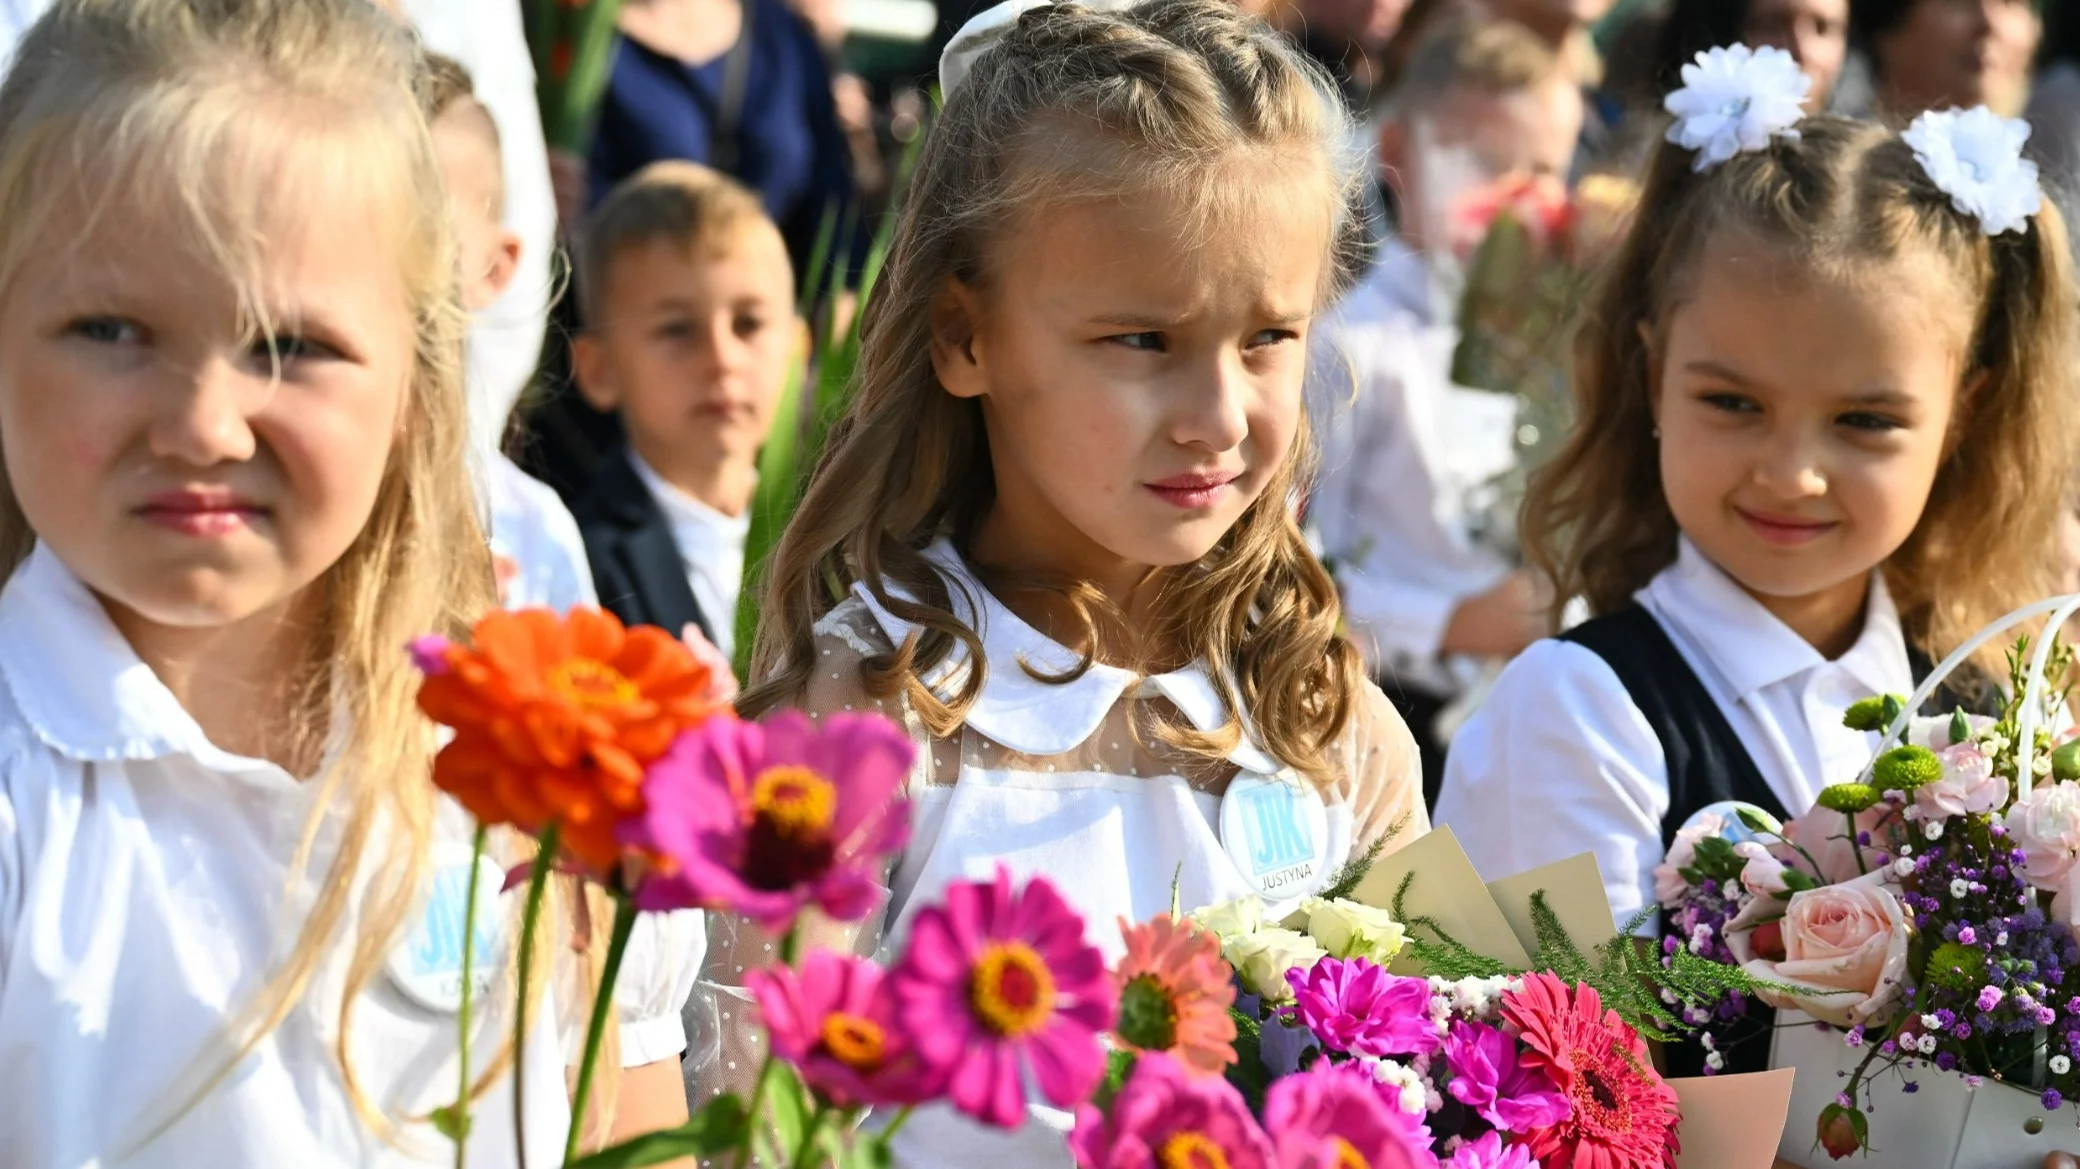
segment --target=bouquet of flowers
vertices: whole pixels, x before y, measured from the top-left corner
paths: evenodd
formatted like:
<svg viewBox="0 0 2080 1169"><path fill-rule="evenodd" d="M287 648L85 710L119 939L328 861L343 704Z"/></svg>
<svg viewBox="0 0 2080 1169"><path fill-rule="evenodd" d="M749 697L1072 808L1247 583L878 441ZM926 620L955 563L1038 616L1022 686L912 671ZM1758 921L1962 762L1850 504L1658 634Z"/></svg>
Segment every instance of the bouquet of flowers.
<svg viewBox="0 0 2080 1169"><path fill-rule="evenodd" d="M1452 250L1464 276L1457 311L1458 342L1450 374L1455 385L1513 395L1517 401L1516 443L1521 467L1494 484L1494 500L1480 511L1488 520L1479 533L1486 542L1514 553L1516 511L1528 473L1552 456L1572 425L1570 333L1593 268L1621 234L1639 192L1629 179L1593 174L1572 189L1551 176L1511 176L1471 190L1455 201L1449 222Z"/></svg>
<svg viewBox="0 0 2080 1169"><path fill-rule="evenodd" d="M2072 657L2048 637L2034 646L2026 639L2009 655L2011 689L1998 716L1908 717L1919 701L1884 695L1857 702L1844 716L1851 729L1885 732L1886 748L1860 776L1824 789L1814 809L1782 826L1750 807L1700 818L1684 829L1657 875L1657 891L1675 926L1662 943L1666 954L1737 960L1759 981L1757 992L1774 1007L1801 1011L1835 1039L1803 1027L1776 1032L1776 1061L1800 1067L1800 1101L1819 1100L1816 1143L1836 1159L1876 1147L1871 1131L1877 1087L1888 1082L1922 1097L1915 1114L1934 1115L1921 1076L1962 1092L1997 1083L2025 1090L1990 1098L1986 1108L2030 1114L1998 1125L2005 1140L2034 1138L2080 1084L2080 942L2075 941L2075 888L2080 885L2080 741L2058 727L2067 694L2043 679L2066 677ZM1883 1143L1889 1164L1912 1148L1941 1146L1934 1164L1949 1166L1956 1139L1906 1142L1891 1134ZM1693 1020L1724 1019L1737 1004L1722 1001ZM1979 1106L1961 1094L1956 1124Z"/></svg>

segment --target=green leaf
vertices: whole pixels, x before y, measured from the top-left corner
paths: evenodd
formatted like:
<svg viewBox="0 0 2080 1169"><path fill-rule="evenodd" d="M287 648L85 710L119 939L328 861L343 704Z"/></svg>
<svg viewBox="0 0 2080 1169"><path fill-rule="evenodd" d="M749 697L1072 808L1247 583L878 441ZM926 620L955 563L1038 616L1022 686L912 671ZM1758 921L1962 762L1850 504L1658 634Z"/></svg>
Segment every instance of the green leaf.
<svg viewBox="0 0 2080 1169"><path fill-rule="evenodd" d="M1784 872L1782 878L1785 885L1792 893L1806 891L1818 888L1820 884L1816 879L1797 869L1787 867Z"/></svg>
<svg viewBox="0 0 2080 1169"><path fill-rule="evenodd" d="M1953 711L1949 726L1948 736L1952 745L1969 741L1971 737L1971 727L1967 712L1960 708Z"/></svg>
<svg viewBox="0 0 2080 1169"><path fill-rule="evenodd" d="M1896 722L1904 711L1904 700L1895 695L1888 694L1883 697L1883 715L1884 725L1889 728Z"/></svg>
<svg viewBox="0 0 2080 1169"><path fill-rule="evenodd" d="M858 1142L845 1150L837 1162L844 1169L893 1169L894 1161L892 1150L882 1140L870 1138Z"/></svg>
<svg viewBox="0 0 2080 1169"><path fill-rule="evenodd" d="M1741 822L1752 832L1772 834L1781 834L1783 825L1759 809L1744 805L1737 808L1737 814Z"/></svg>
<svg viewBox="0 0 2080 1169"><path fill-rule="evenodd" d="M631 1169L683 1158L712 1158L742 1148L750 1132L744 1101L728 1093L712 1100L681 1126L651 1133L570 1162L565 1169Z"/></svg>
<svg viewBox="0 0 2080 1169"><path fill-rule="evenodd" d="M792 1068L782 1061L774 1058L767 1069L764 1099L764 1118L753 1118L754 1124L767 1119L784 1157L791 1160L794 1153L801 1147L813 1109L813 1103Z"/></svg>
<svg viewBox="0 0 2080 1169"><path fill-rule="evenodd" d="M429 1119L435 1130L455 1143L462 1143L470 1133L471 1119L466 1109L456 1104L451 1104L434 1109Z"/></svg>

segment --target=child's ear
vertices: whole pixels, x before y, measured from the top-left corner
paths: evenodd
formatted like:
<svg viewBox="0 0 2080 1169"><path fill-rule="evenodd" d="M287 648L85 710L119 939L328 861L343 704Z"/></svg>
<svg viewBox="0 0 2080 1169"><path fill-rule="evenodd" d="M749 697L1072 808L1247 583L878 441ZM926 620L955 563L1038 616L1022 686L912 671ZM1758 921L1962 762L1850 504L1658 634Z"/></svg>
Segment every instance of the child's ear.
<svg viewBox="0 0 2080 1169"><path fill-rule="evenodd" d="M502 296L517 274L517 266L523 253L523 243L519 236L511 231L502 229L492 251L490 268L483 276L483 284L492 301Z"/></svg>
<svg viewBox="0 0 2080 1169"><path fill-rule="evenodd" d="M949 277L942 291L932 299L929 314L932 337L931 353L934 370L942 386L955 397L978 398L986 392L987 384L983 363L977 352L977 326L980 319L981 299L974 289L956 277Z"/></svg>
<svg viewBox="0 0 2080 1169"><path fill-rule="evenodd" d="M603 346L596 333L588 330L577 334L572 340L572 358L575 380L583 399L597 411L612 413L620 407L619 396Z"/></svg>

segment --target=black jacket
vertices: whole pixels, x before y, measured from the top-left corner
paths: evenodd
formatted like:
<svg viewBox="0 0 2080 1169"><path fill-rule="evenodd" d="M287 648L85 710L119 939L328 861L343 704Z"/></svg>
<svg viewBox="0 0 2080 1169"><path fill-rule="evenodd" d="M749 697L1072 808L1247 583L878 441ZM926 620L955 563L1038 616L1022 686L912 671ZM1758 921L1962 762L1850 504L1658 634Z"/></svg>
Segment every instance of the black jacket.
<svg viewBox="0 0 2080 1169"><path fill-rule="evenodd" d="M683 561L668 520L624 452L612 454L602 462L591 484L571 508L580 528L601 604L625 623L657 625L677 637L688 623L695 624L712 640L714 627L709 616L702 613L689 585ZM733 620L730 613L715 618Z"/></svg>

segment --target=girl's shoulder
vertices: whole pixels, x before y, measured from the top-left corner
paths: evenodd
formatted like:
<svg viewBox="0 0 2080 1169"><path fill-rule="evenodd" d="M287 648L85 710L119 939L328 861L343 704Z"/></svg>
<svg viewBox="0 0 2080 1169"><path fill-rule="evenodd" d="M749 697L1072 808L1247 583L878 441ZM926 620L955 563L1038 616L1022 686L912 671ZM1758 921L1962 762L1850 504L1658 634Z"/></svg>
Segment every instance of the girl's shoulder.
<svg viewBox="0 0 2080 1169"><path fill-rule="evenodd" d="M1376 684L1365 680L1355 696L1351 716L1335 756L1336 770L1333 797L1350 808L1354 825L1353 839L1362 843L1386 838L1389 852L1429 830L1430 822L1425 808L1420 751L1402 715Z"/></svg>

